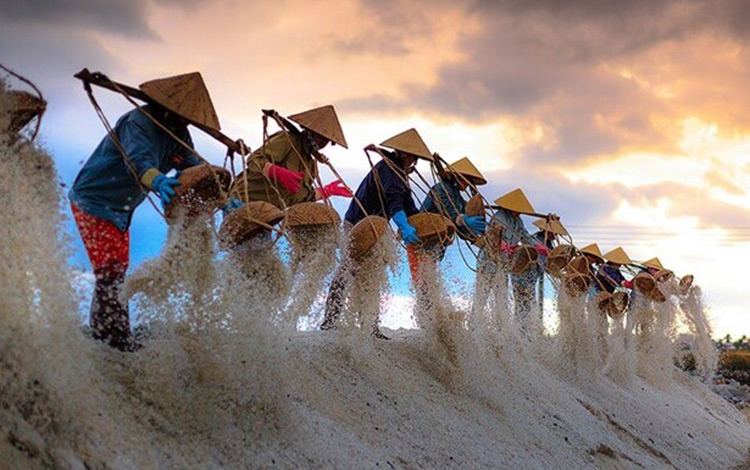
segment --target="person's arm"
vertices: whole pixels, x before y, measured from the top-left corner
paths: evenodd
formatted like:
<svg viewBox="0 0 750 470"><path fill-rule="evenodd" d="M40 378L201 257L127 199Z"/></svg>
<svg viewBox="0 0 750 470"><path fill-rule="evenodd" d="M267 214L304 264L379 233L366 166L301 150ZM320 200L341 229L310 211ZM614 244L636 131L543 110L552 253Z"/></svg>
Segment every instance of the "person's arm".
<svg viewBox="0 0 750 470"><path fill-rule="evenodd" d="M279 132L270 136L268 140L247 157L247 167L248 171L257 175L263 174L268 164L277 164L285 159L289 152L293 151L289 141L283 133Z"/></svg>
<svg viewBox="0 0 750 470"><path fill-rule="evenodd" d="M157 193L164 208L171 202L171 198L176 194L173 188L180 185L179 181L175 178L165 176L158 167L158 161L154 153L153 144L155 140L154 128L151 124L130 119L123 122L118 129L118 138L127 156L126 164L134 170L141 184Z"/></svg>
<svg viewBox="0 0 750 470"><path fill-rule="evenodd" d="M287 137L284 133L279 132L271 136L265 144L258 148L248 157L247 164L247 171L252 175L260 175L279 184L286 189L289 193L294 194L298 192L304 177L304 173L290 170L280 164L293 149L290 140L292 136Z"/></svg>
<svg viewBox="0 0 750 470"><path fill-rule="evenodd" d="M153 127L148 123L142 123L132 119L126 119L117 128L117 136L127 156L126 165L132 169L141 183L148 188L152 188L153 179L162 174L158 167L158 161L154 153L153 143L155 139L155 135Z"/></svg>
<svg viewBox="0 0 750 470"><path fill-rule="evenodd" d="M179 143L178 158L175 165L175 169L179 171L202 164L203 162L193 151L180 144ZM190 148L195 148L189 131L186 128L184 134L181 138Z"/></svg>

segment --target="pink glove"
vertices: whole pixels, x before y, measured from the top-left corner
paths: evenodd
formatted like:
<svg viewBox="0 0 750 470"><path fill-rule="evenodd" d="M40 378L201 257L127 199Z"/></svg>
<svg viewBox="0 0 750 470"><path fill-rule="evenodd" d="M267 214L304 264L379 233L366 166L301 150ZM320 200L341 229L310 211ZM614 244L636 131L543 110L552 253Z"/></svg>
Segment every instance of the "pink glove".
<svg viewBox="0 0 750 470"><path fill-rule="evenodd" d="M295 172L275 164L267 163L264 169L264 172L267 177L276 181L280 184L290 193L294 195L299 191L304 174L303 172Z"/></svg>
<svg viewBox="0 0 750 470"><path fill-rule="evenodd" d="M337 180L316 190L318 195L319 199L327 199L333 196L338 196L350 198L353 197L351 190L344 186L342 180Z"/></svg>
<svg viewBox="0 0 750 470"><path fill-rule="evenodd" d="M535 248L539 255L544 256L549 256L550 250L545 246L540 243L535 244Z"/></svg>
<svg viewBox="0 0 750 470"><path fill-rule="evenodd" d="M510 245L503 241L501 241L501 250L505 255L509 257L512 254L516 247Z"/></svg>
<svg viewBox="0 0 750 470"><path fill-rule="evenodd" d="M634 285L632 281L627 280L623 280L620 284L624 287L632 290L634 287Z"/></svg>

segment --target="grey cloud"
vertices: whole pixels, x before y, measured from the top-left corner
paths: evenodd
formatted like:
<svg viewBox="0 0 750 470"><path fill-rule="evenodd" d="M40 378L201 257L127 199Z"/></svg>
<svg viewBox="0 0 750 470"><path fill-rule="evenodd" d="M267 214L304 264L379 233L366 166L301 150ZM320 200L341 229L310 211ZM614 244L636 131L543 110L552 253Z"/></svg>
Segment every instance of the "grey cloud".
<svg viewBox="0 0 750 470"><path fill-rule="evenodd" d="M147 0L130 0L126 1L108 0L34 0L12 1L0 2L0 16L14 22L24 22L59 26L64 25L76 27L84 27L127 35L153 35L145 19L148 4Z"/></svg>
<svg viewBox="0 0 750 470"><path fill-rule="evenodd" d="M104 32L132 36L147 37L155 40L159 35L148 26L147 15L151 3L187 8L206 0L10 0L0 2L0 18L15 23L45 24L57 27L64 26L76 28L88 28Z"/></svg>

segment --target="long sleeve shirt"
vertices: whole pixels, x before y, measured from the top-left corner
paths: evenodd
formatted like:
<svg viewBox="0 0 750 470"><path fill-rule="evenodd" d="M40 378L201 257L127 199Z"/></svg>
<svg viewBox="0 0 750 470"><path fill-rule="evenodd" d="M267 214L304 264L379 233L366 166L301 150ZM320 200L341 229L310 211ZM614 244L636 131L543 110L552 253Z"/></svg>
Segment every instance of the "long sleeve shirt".
<svg viewBox="0 0 750 470"><path fill-rule="evenodd" d="M489 224L499 224L503 227L502 240L511 245L517 245L520 243L530 245L534 245L538 242L528 231L525 227L520 215L515 215L506 209L498 208L492 218Z"/></svg>
<svg viewBox="0 0 750 470"><path fill-rule="evenodd" d="M358 199L368 214L364 214L355 200L351 202L344 218L350 223L355 224L367 215L378 215L389 220L397 213L403 210L408 217L418 212L411 194L411 190L405 173L398 174L389 164L381 159L365 177L359 186L354 197ZM390 154L386 152L386 158L390 158Z"/></svg>
<svg viewBox="0 0 750 470"><path fill-rule="evenodd" d="M239 196L244 202L255 201L263 201L271 203L280 209L303 202L310 202L316 200L314 185L318 172L317 162L314 157L312 146L302 134L279 131L268 138L264 145L259 147L247 157L247 170L236 177L236 183ZM292 194L280 184L264 175L263 170L267 163L276 164L291 171L304 173L299 190L296 194Z"/></svg>
<svg viewBox="0 0 750 470"><path fill-rule="evenodd" d="M81 169L68 195L70 201L79 209L86 213L111 222L122 231L126 231L129 227L133 212L146 198L146 188L138 182L148 171L166 173L173 169L181 170L201 163L200 159L191 151L180 144L155 124L137 108L121 116L112 130L127 154L127 162L109 135L102 140ZM171 131L192 148L193 143L187 128ZM151 106L146 106L145 111L152 115Z"/></svg>
<svg viewBox="0 0 750 470"><path fill-rule="evenodd" d="M471 234L470 229L463 224L458 222L458 217L465 214L466 207L466 203L461 194L458 184L452 179L442 180L433 186L425 198L419 212L427 212L440 214L450 218L456 227L458 235L464 238L470 238Z"/></svg>
<svg viewBox="0 0 750 470"><path fill-rule="evenodd" d="M597 282L593 282L593 286L597 291L601 291L603 289L612 294L615 290L625 279L619 268L610 264L604 264L599 269L596 275Z"/></svg>

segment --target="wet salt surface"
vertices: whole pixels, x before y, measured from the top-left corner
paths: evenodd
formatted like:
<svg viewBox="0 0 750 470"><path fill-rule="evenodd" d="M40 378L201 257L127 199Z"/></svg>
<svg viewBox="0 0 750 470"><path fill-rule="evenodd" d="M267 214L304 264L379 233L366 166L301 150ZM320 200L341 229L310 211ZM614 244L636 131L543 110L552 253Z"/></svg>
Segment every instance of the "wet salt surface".
<svg viewBox="0 0 750 470"><path fill-rule="evenodd" d="M387 274L400 250L390 238L354 284L340 330L329 332L295 330L290 324L319 319L320 300L334 263L335 242L325 243L325 235L305 241L308 248L330 256L289 271L276 252L248 248L254 262L241 254L217 259L213 225L209 219L172 232L161 256L132 273L128 293L149 329L149 338L140 352L125 355L89 340L80 331L80 299L73 284L81 277L68 267L54 169L45 152L28 146L11 148L0 138L0 322L0 468L26 469L261 468L674 468L687 469L730 468L744 460L750 439L750 427L740 412L709 389L699 378L686 375L671 365L676 319L692 323L697 335L710 334L700 299L665 304L637 303L621 325L612 325L605 344L597 340L602 320L580 299L557 298L557 330L531 341L504 300L503 288L493 290L480 310L453 306L439 270L426 267L430 307L416 306L420 330L385 331L391 342L370 337L369 322L388 297ZM703 350L698 362L711 369L711 351ZM295 298L304 299L304 311L288 311Z"/></svg>

